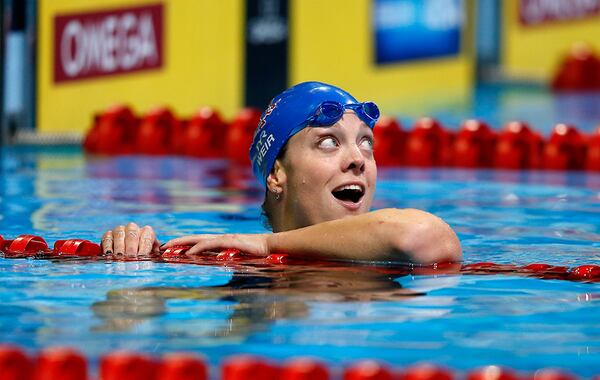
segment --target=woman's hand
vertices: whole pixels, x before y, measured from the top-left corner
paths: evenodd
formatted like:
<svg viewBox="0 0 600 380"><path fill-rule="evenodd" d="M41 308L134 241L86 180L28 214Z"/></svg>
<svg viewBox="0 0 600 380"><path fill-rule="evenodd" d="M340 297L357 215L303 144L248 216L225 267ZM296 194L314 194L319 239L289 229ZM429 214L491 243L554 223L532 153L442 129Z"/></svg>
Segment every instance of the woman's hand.
<svg viewBox="0 0 600 380"><path fill-rule="evenodd" d="M234 248L251 255L263 257L269 255L269 249L267 241L268 234L202 234L200 235L191 235L173 239L164 244L160 249L165 249L173 246L182 245L186 245L193 246L185 253L190 254L195 254L207 251L212 251L230 248Z"/></svg>
<svg viewBox="0 0 600 380"><path fill-rule="evenodd" d="M104 233L101 243L103 254L108 255L112 254L130 256L130 257L145 256L152 254L160 254L159 248L160 243L157 239L153 228L149 226L145 226L141 228L136 223L130 223L125 226L121 225Z"/></svg>

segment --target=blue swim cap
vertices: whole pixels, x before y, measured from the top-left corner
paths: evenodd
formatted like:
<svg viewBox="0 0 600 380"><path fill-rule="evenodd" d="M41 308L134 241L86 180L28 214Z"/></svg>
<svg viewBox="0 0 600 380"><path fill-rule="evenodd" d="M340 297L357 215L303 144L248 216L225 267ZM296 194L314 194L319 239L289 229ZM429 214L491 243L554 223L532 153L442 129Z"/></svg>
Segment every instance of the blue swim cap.
<svg viewBox="0 0 600 380"><path fill-rule="evenodd" d="M264 186L279 153L291 137L309 125L321 126L335 124L342 116L344 109L353 109L362 120L372 129L379 116L379 111L374 103L360 103L351 95L345 91L335 86L320 82L303 82L290 88L273 98L269 105L262 115L258 126L255 132L250 150L250 154L254 175ZM325 122L317 122L323 103L337 105L337 112L330 116L325 112Z"/></svg>

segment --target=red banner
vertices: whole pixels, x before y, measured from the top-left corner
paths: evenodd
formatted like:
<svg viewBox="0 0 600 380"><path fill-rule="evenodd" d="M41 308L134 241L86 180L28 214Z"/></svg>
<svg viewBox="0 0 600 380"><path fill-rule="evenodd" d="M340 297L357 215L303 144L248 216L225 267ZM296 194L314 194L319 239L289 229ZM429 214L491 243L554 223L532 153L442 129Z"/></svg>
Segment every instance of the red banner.
<svg viewBox="0 0 600 380"><path fill-rule="evenodd" d="M557 21L565 21L581 19L600 14L600 0L520 0L519 11L520 22L525 25L535 25L548 22Z"/></svg>
<svg viewBox="0 0 600 380"><path fill-rule="evenodd" d="M152 5L56 16L54 20L54 82L63 82L160 68L163 64L164 33L163 4Z"/></svg>

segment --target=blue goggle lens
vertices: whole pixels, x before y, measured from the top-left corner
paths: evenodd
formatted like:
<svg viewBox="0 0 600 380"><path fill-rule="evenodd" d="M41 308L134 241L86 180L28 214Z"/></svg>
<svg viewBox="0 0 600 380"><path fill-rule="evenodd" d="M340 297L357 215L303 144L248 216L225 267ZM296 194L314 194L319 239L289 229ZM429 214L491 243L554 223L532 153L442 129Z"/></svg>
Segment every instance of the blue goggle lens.
<svg viewBox="0 0 600 380"><path fill-rule="evenodd" d="M329 101L325 101L318 107L313 117L309 118L309 125L318 126L325 126L332 125L341 119L346 108L354 111L360 119L366 123L369 127L373 128L374 124L380 115L379 109L375 103L369 102L343 105L337 102Z"/></svg>
<svg viewBox="0 0 600 380"><path fill-rule="evenodd" d="M321 121L326 122L333 121L333 124L342 117L344 110L343 106L339 103L335 102L323 102L319 107L317 111L317 118L323 120Z"/></svg>
<svg viewBox="0 0 600 380"><path fill-rule="evenodd" d="M378 107L375 103L371 102L364 102L366 103L361 103L363 113L369 118L373 120L377 120L380 116L380 112Z"/></svg>

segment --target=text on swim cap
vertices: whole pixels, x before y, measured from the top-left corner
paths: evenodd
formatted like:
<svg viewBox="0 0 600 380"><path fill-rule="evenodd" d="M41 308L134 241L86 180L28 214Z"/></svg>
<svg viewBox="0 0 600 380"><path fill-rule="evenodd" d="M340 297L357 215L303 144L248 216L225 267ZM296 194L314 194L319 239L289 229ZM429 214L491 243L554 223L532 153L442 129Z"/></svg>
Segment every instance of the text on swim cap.
<svg viewBox="0 0 600 380"><path fill-rule="evenodd" d="M257 149L257 158L256 158L258 165L261 165L262 161L272 144L274 140L274 136L272 133L267 135L266 131L263 130L260 135L259 139L256 145Z"/></svg>

